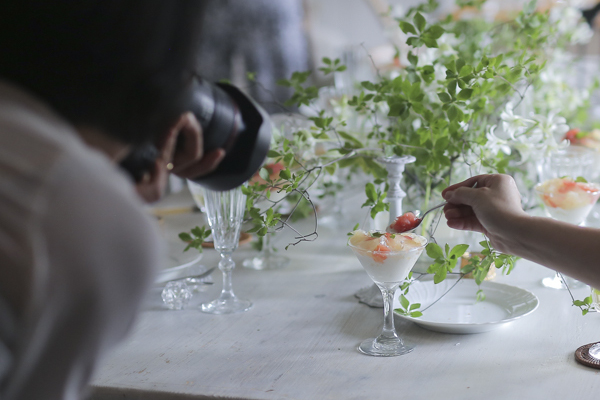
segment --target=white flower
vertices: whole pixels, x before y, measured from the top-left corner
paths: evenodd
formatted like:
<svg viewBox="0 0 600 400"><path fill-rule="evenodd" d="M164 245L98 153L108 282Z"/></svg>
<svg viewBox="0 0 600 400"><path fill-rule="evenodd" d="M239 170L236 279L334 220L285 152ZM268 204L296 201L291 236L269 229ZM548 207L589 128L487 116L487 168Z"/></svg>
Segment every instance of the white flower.
<svg viewBox="0 0 600 400"><path fill-rule="evenodd" d="M514 107L512 103L508 102L505 107L504 111L501 113L500 118L502 121L502 127L504 131L511 139L516 140L516 137L526 131L535 121L528 119L522 117L514 114L513 107Z"/></svg>
<svg viewBox="0 0 600 400"><path fill-rule="evenodd" d="M567 4L572 2L564 2L556 6L551 9L549 18L549 22L555 26L559 36L569 37L571 43L587 43L593 37L593 32L587 23L583 20L581 11L577 7L572 4Z"/></svg>
<svg viewBox="0 0 600 400"><path fill-rule="evenodd" d="M506 155L511 155L511 149L508 145L508 141L501 139L495 135L495 131L497 127L496 125L493 125L486 134L487 141L486 148L494 154L498 154L501 150Z"/></svg>

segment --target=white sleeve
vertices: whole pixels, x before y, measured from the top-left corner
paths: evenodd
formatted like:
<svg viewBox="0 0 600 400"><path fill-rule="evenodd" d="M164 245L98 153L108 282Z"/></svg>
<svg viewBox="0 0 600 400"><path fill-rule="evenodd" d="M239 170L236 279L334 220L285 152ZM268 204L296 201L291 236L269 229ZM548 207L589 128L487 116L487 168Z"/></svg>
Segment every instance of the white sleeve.
<svg viewBox="0 0 600 400"><path fill-rule="evenodd" d="M128 330L156 269L162 259L162 251L156 226L144 212L131 184L104 160L87 160L82 164L81 160L68 158L58 162L43 197L45 202L39 228L44 248L40 252L40 265L45 265L39 272L44 278L37 288L38 307L32 318L27 342L31 344L20 372L17 399L76 399L87 382L99 356L123 337Z"/></svg>

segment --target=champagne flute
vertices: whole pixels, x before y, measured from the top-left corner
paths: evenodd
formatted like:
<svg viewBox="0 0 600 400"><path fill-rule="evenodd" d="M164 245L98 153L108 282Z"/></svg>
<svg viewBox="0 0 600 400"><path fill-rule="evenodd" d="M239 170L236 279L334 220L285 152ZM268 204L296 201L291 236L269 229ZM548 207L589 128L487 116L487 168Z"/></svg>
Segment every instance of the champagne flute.
<svg viewBox="0 0 600 400"><path fill-rule="evenodd" d="M396 332L394 325L393 303L396 290L406 278L426 246L427 240L422 236L411 233L395 234L380 232L366 232L359 230L354 232L349 241L349 245L367 273L382 292L384 303L384 322L381 334L376 338L367 339L358 345L358 350L365 354L373 356L398 356L411 352L415 347L406 345Z"/></svg>
<svg viewBox="0 0 600 400"><path fill-rule="evenodd" d="M201 308L203 312L214 314L227 314L246 311L251 308L252 304L249 300L241 300L234 293L232 287L232 272L235 267L232 255L238 245L241 227L245 206L245 198L240 187L229 191L220 192L204 189L204 196L208 221L212 231L215 249L220 253L221 259L218 265L223 274L223 287L220 297L208 303L202 304Z"/></svg>

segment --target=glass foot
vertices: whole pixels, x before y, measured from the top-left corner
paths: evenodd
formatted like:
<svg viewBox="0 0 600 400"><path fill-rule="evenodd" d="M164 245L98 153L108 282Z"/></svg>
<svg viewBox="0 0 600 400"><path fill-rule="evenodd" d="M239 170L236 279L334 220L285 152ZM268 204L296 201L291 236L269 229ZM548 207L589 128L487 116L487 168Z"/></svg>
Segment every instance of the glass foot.
<svg viewBox="0 0 600 400"><path fill-rule="evenodd" d="M289 264L290 260L288 257L277 255L269 254L271 255L251 258L243 261L243 266L247 268L258 270L269 270L285 268Z"/></svg>
<svg viewBox="0 0 600 400"><path fill-rule="evenodd" d="M252 303L247 300L242 300L235 298L226 300L217 299L207 303L201 304L201 311L206 313L215 314L228 314L235 313L244 312L248 310L252 307Z"/></svg>
<svg viewBox="0 0 600 400"><path fill-rule="evenodd" d="M563 281L558 274L551 277L547 277L542 280L542 285L549 288L563 290L567 289L567 288ZM586 285L581 282L563 275L570 289L578 289Z"/></svg>
<svg viewBox="0 0 600 400"><path fill-rule="evenodd" d="M600 343L596 343L589 348L588 352L591 357L597 360L600 360Z"/></svg>
<svg viewBox="0 0 600 400"><path fill-rule="evenodd" d="M404 344L402 340L399 339L383 341L378 341L377 337L372 339L368 339L362 342L358 347L358 349L361 353L372 356L388 357L404 355L414 350L414 346L408 346Z"/></svg>

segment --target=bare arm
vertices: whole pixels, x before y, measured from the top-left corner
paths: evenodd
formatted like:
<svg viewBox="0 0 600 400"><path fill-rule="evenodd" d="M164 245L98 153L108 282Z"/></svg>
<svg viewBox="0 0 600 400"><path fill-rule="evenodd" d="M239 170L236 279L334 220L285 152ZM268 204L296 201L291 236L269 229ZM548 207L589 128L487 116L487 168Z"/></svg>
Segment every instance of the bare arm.
<svg viewBox="0 0 600 400"><path fill-rule="evenodd" d="M506 175L481 175L449 187L442 193L449 203L444 209L450 228L477 231L485 234L490 238L492 245L500 251L522 257L564 273L596 287L600 287L600 230L580 227L548 218L532 217L523 212L520 202L520 196L512 178ZM470 188L476 181L479 186L475 189Z"/></svg>

